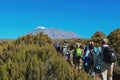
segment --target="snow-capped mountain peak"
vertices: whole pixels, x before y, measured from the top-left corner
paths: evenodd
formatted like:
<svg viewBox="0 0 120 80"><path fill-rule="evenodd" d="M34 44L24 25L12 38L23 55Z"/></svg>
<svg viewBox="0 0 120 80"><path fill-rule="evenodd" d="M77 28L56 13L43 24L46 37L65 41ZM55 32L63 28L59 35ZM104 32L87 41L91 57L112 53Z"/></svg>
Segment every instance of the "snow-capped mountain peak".
<svg viewBox="0 0 120 80"><path fill-rule="evenodd" d="M45 27L41 26L39 26L35 29L45 29Z"/></svg>
<svg viewBox="0 0 120 80"><path fill-rule="evenodd" d="M39 26L34 30L29 33L36 34L42 32L45 34L47 34L50 38L55 39L67 39L76 38L80 38L80 36L73 32L71 32L59 29L55 28L46 28L42 26Z"/></svg>

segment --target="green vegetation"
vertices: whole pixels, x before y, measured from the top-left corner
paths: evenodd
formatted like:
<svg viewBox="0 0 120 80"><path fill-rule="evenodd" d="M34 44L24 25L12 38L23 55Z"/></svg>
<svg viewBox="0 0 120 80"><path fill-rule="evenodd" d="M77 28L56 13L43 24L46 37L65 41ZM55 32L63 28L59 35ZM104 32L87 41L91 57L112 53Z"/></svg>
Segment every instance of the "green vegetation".
<svg viewBox="0 0 120 80"><path fill-rule="evenodd" d="M94 42L97 47L99 47L103 38L107 38L107 37L103 32L99 31L97 31L91 38L90 40Z"/></svg>
<svg viewBox="0 0 120 80"><path fill-rule="evenodd" d="M115 46L116 53L117 51L117 55L119 66L120 64L120 28L117 29L111 32L109 36L108 36L110 43L114 48Z"/></svg>
<svg viewBox="0 0 120 80"><path fill-rule="evenodd" d="M77 71L69 65L69 64L61 55L57 53L53 46L52 41L48 36L42 33L35 35L30 34L22 37L20 37L16 40L11 42L6 43L2 42L0 45L0 80L92 80L92 78L83 71L79 72Z"/></svg>
<svg viewBox="0 0 120 80"><path fill-rule="evenodd" d="M117 55L117 60L120 67L120 44L119 46L120 42L120 28L119 28L115 30L114 30L107 36L102 32L100 31L96 32L91 38L90 40L95 42L95 45L98 47L100 44L103 38L107 38L109 42L109 44L115 48Z"/></svg>
<svg viewBox="0 0 120 80"><path fill-rule="evenodd" d="M36 35L29 34L25 36L21 37L20 36L17 40L11 41L4 41L0 42L0 80L92 80L92 78L83 71L79 72L69 65L69 64L63 57L63 56L56 52L56 51L53 46L52 40L46 35L42 33L40 33ZM87 41L94 41L97 47L100 45L101 41L104 37L108 38L109 42L111 46L115 47L117 53L117 57L119 65L120 65L120 45L119 47L120 41L120 30L119 28L113 31L107 36L102 32L98 31L89 39L76 39L73 41L69 40L65 41L64 42L72 44L75 44L75 42L80 42L83 44L87 43Z"/></svg>

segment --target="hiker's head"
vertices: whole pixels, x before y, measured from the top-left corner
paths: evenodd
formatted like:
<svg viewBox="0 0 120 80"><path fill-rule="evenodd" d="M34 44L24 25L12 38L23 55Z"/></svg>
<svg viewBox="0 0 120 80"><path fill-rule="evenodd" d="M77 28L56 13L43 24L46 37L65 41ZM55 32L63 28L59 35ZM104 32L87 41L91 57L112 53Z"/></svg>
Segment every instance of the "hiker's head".
<svg viewBox="0 0 120 80"><path fill-rule="evenodd" d="M78 48L79 48L81 44L82 43L78 43L77 41L76 46Z"/></svg>
<svg viewBox="0 0 120 80"><path fill-rule="evenodd" d="M94 42L92 41L90 42L89 43L89 49L93 49L94 47Z"/></svg>
<svg viewBox="0 0 120 80"><path fill-rule="evenodd" d="M91 44L94 45L94 43L95 42L91 41Z"/></svg>
<svg viewBox="0 0 120 80"><path fill-rule="evenodd" d="M80 45L80 48L83 49L83 47L84 46Z"/></svg>
<svg viewBox="0 0 120 80"><path fill-rule="evenodd" d="M108 42L106 38L105 38L102 40L102 44L107 44L107 42Z"/></svg>
<svg viewBox="0 0 120 80"><path fill-rule="evenodd" d="M79 45L77 43L76 47L79 48Z"/></svg>

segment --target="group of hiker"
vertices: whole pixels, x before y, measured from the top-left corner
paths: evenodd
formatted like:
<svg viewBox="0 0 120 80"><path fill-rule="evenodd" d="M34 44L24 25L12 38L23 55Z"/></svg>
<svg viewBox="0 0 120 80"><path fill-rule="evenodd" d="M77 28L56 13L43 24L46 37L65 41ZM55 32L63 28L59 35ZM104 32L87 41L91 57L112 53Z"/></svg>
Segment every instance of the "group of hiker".
<svg viewBox="0 0 120 80"><path fill-rule="evenodd" d="M92 41L90 41L85 45L84 46L80 43L76 42L75 45L64 44L60 43L59 42L54 44L54 46L58 52L62 54L65 59L71 64L71 66L75 67L75 69L80 70L78 71L83 70L87 73L91 75L94 79L95 80L114 80L112 79L113 75L113 69L116 63L116 58L115 49L109 45L108 46L108 42L106 38L105 37L102 41L102 42L99 47L96 47L94 42Z"/></svg>

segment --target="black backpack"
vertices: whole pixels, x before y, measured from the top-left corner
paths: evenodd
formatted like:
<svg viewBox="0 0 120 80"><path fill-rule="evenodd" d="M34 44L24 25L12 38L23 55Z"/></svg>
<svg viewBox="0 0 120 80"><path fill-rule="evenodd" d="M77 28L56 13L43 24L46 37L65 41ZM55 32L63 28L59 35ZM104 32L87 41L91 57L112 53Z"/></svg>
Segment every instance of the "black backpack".
<svg viewBox="0 0 120 80"><path fill-rule="evenodd" d="M83 67L84 65L84 70L88 73L90 74L91 72L91 70L94 64L94 58L95 54L94 50L90 50L89 54L88 55L84 60Z"/></svg>
<svg viewBox="0 0 120 80"><path fill-rule="evenodd" d="M96 60L95 66L94 69L95 73L101 73L101 66L102 62L103 58L102 60L102 55L100 54L98 54Z"/></svg>
<svg viewBox="0 0 120 80"><path fill-rule="evenodd" d="M107 63L111 63L116 61L116 57L115 50L113 47L108 47L110 46L107 47L103 47L103 61Z"/></svg>

